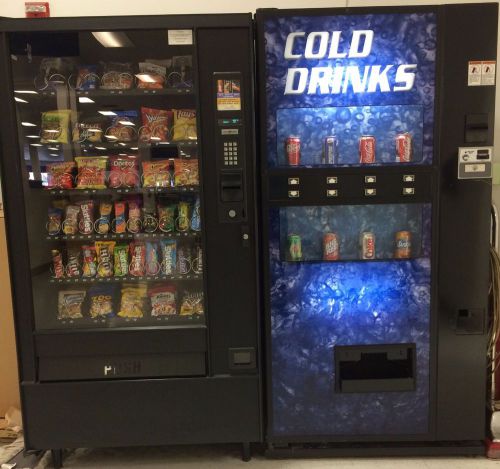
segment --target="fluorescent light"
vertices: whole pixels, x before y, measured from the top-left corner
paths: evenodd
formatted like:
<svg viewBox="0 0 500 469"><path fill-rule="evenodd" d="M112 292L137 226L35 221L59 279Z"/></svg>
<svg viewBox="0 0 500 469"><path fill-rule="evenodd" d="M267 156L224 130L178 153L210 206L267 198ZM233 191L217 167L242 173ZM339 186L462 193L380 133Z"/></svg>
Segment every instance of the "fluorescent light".
<svg viewBox="0 0 500 469"><path fill-rule="evenodd" d="M138 150L138 147L132 147L129 149L134 150Z"/></svg>
<svg viewBox="0 0 500 469"><path fill-rule="evenodd" d="M93 103L96 102L91 99L87 97L79 97L79 102L82 103Z"/></svg>
<svg viewBox="0 0 500 469"><path fill-rule="evenodd" d="M104 147L96 146L95 148L99 150L106 150L106 148Z"/></svg>
<svg viewBox="0 0 500 469"><path fill-rule="evenodd" d="M105 47L132 47L133 44L125 33L121 32L92 32L92 34L99 43Z"/></svg>
<svg viewBox="0 0 500 469"><path fill-rule="evenodd" d="M127 156L127 154L125 153L119 153L119 156Z"/></svg>
<svg viewBox="0 0 500 469"><path fill-rule="evenodd" d="M59 148L57 147L48 147L48 150L57 151L59 151Z"/></svg>
<svg viewBox="0 0 500 469"><path fill-rule="evenodd" d="M59 156L59 154L55 153L50 153L50 156L54 156L55 157Z"/></svg>
<svg viewBox="0 0 500 469"><path fill-rule="evenodd" d="M44 145L37 143L33 143L29 145L31 145L32 146L37 147L41 147Z"/></svg>
<svg viewBox="0 0 500 469"><path fill-rule="evenodd" d="M61 131L58 129L44 129L44 132L49 133L58 133Z"/></svg>
<svg viewBox="0 0 500 469"><path fill-rule="evenodd" d="M150 140L153 140L158 141L162 139L159 137L154 136L150 137Z"/></svg>
<svg viewBox="0 0 500 469"><path fill-rule="evenodd" d="M14 90L15 93L22 94L39 94L36 91L32 90Z"/></svg>
<svg viewBox="0 0 500 469"><path fill-rule="evenodd" d="M111 111L99 111L97 112L101 114L101 115L108 116L116 116L117 114L115 112Z"/></svg>
<svg viewBox="0 0 500 469"><path fill-rule="evenodd" d="M149 83L156 83L157 79L156 81L150 74L144 73L134 75L142 82Z"/></svg>
<svg viewBox="0 0 500 469"><path fill-rule="evenodd" d="M14 97L15 101L21 103L28 103L28 101L17 97Z"/></svg>
<svg viewBox="0 0 500 469"><path fill-rule="evenodd" d="M36 124L35 124L28 122L21 122L21 125L27 127L36 127Z"/></svg>
<svg viewBox="0 0 500 469"><path fill-rule="evenodd" d="M38 135L26 135L27 138L35 139L39 139L41 137Z"/></svg>
<svg viewBox="0 0 500 469"><path fill-rule="evenodd" d="M133 122L125 120L119 120L121 121L117 121L121 124L125 126L135 126L135 124Z"/></svg>
<svg viewBox="0 0 500 469"><path fill-rule="evenodd" d="M126 144L121 142L118 144L121 146L126 146Z"/></svg>
<svg viewBox="0 0 500 469"><path fill-rule="evenodd" d="M106 138L112 140L116 140L119 138L113 135L105 135Z"/></svg>

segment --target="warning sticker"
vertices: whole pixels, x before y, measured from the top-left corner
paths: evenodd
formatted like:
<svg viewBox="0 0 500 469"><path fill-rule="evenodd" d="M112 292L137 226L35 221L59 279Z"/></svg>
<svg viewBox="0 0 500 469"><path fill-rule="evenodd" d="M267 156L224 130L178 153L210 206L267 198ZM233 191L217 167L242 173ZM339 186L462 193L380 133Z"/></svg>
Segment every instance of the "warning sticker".
<svg viewBox="0 0 500 469"><path fill-rule="evenodd" d="M217 111L237 111L241 110L241 89L240 80L236 79L225 80L219 79L217 81Z"/></svg>
<svg viewBox="0 0 500 469"><path fill-rule="evenodd" d="M468 61L468 86L495 86L496 61L492 60L487 61Z"/></svg>

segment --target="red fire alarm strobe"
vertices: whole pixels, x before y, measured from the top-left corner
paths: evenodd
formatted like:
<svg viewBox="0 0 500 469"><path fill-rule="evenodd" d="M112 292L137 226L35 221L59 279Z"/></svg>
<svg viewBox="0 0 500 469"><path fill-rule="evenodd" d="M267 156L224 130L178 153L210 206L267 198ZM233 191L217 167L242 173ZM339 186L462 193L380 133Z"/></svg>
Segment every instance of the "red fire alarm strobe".
<svg viewBox="0 0 500 469"><path fill-rule="evenodd" d="M49 2L25 2L25 16L28 18L37 18L50 17L50 13Z"/></svg>

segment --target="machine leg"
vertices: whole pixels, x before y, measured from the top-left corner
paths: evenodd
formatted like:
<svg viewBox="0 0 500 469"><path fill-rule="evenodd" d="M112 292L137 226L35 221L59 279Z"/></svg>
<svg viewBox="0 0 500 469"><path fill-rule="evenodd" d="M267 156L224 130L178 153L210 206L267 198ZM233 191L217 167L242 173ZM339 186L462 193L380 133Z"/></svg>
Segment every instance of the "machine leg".
<svg viewBox="0 0 500 469"><path fill-rule="evenodd" d="M52 449L51 452L53 464L54 469L61 469L63 466L63 450L61 449Z"/></svg>
<svg viewBox="0 0 500 469"><path fill-rule="evenodd" d="M242 460L246 462L250 461L251 459L251 453L250 444L249 442L245 442L243 443L242 444Z"/></svg>

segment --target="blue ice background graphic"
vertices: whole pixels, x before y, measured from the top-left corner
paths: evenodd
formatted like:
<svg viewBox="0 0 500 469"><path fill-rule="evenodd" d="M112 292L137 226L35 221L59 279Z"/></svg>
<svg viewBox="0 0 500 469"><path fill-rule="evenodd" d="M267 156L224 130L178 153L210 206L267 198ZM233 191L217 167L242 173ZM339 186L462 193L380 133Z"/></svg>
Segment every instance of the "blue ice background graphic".
<svg viewBox="0 0 500 469"><path fill-rule="evenodd" d="M266 19L264 26L266 75L267 121L267 163L270 168L284 163L280 156L284 143L281 139L285 131L278 129L277 117L279 108L324 108L358 106L369 106L412 105L421 107L422 118L422 145L415 159L424 164L432 164L436 43L436 18L434 13L407 14L328 16L277 17ZM350 86L346 93L327 95L284 95L287 70L291 67L340 66L355 65L361 67L375 65L395 65L389 74L394 74L398 64L418 64L415 83L412 91L396 92L354 93ZM371 29L375 32L370 56L363 58L323 59L304 59L286 60L283 53L288 33L299 31L342 31L339 51L347 50L353 30ZM400 106L390 108L382 117L364 112L362 131L379 137L379 141L390 141L392 135L383 136L388 128L394 129L414 126L410 121L406 122ZM304 38L297 38L297 51L303 49ZM339 132L339 138L354 139L352 134ZM345 119L345 110L340 110L340 120ZM327 125L323 120L318 126ZM308 133L303 136L307 143ZM340 124L335 120L332 125Z"/></svg>

